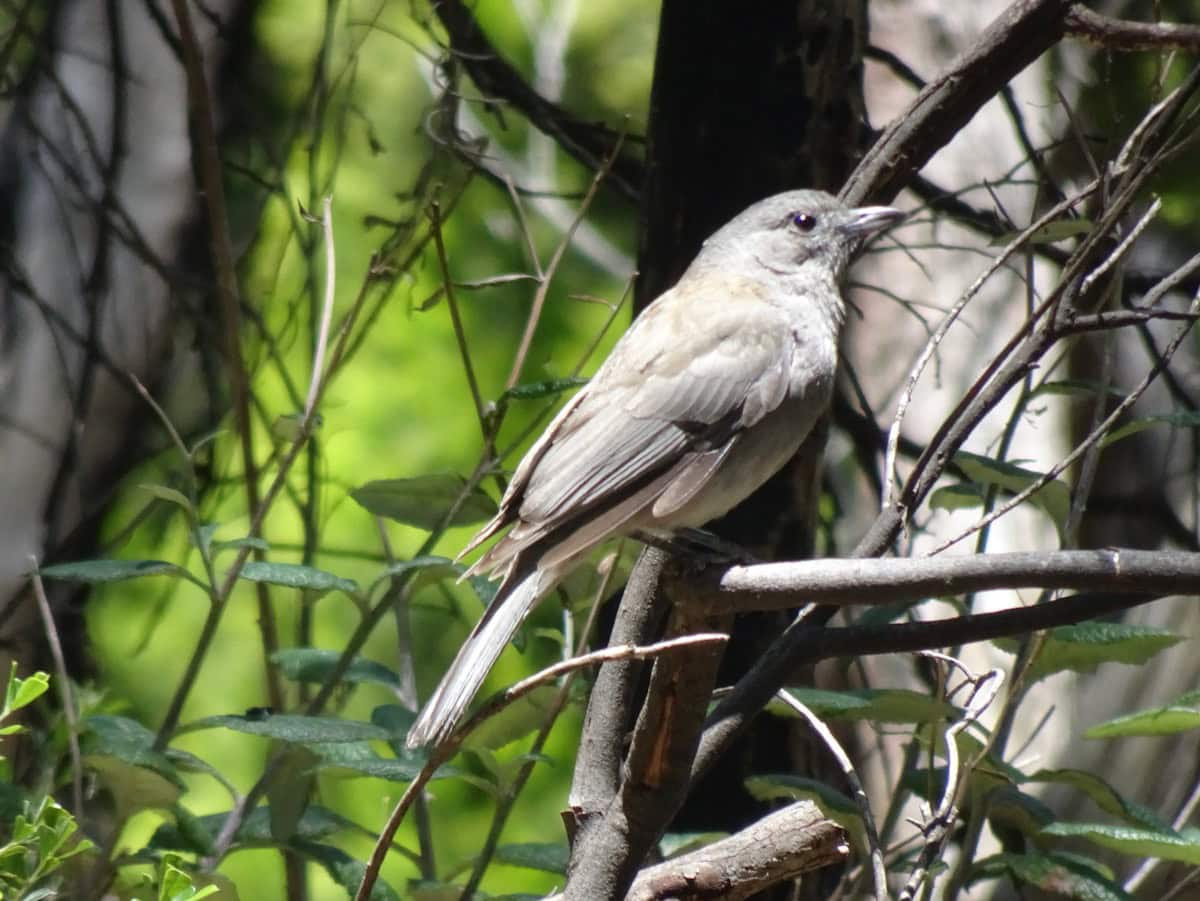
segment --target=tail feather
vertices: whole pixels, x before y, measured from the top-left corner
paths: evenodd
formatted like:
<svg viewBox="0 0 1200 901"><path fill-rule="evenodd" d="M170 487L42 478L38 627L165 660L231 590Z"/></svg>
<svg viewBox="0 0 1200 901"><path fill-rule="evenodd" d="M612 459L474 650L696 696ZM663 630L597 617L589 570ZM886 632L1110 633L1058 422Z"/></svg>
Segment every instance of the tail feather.
<svg viewBox="0 0 1200 901"><path fill-rule="evenodd" d="M456 727L496 661L536 603L549 592L558 580L553 572L534 570L507 593L498 594L461 648L438 686L407 734L406 747L415 748L442 742Z"/></svg>

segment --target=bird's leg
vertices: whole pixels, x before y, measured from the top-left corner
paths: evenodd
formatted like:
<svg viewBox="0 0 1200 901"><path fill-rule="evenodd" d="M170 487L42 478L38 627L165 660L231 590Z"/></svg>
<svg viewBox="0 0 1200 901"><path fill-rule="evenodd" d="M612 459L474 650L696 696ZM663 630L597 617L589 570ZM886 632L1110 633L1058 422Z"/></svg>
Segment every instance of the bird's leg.
<svg viewBox="0 0 1200 901"><path fill-rule="evenodd" d="M669 534L638 531L634 536L643 543L661 549L678 556L706 565L748 565L761 562L742 546L725 540L710 532L697 528L686 528L676 530Z"/></svg>

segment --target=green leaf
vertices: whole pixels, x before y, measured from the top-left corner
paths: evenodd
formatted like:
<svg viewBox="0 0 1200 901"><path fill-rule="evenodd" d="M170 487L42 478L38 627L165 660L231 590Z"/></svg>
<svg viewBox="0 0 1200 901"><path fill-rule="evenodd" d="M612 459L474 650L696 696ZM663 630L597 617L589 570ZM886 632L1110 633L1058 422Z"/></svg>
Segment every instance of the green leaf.
<svg viewBox="0 0 1200 901"><path fill-rule="evenodd" d="M324 592L336 589L348 594L354 594L359 586L352 580L341 578L333 574L306 565L258 561L247 561L239 574L240 579L289 587Z"/></svg>
<svg viewBox="0 0 1200 901"><path fill-rule="evenodd" d="M176 489L161 485L144 483L137 486L141 490L145 491L159 499L176 505L191 513L193 507L191 500L181 492Z"/></svg>
<svg viewBox="0 0 1200 901"><path fill-rule="evenodd" d="M1083 218L1065 218L1051 221L1033 231L1027 239L1028 244L1048 244L1088 234L1094 229L1094 223L1090 220ZM993 237L988 243L992 246L1004 246L1015 240L1022 232L1007 232L998 236Z"/></svg>
<svg viewBox="0 0 1200 901"><path fill-rule="evenodd" d="M467 737L464 746L474 749L499 749L539 729L545 721L552 703L558 692L557 686L543 684L509 705L500 713L488 719Z"/></svg>
<svg viewBox="0 0 1200 901"><path fill-rule="evenodd" d="M271 657L272 662L278 665L282 674L288 679L298 682L323 683L334 670L342 655L337 651L313 648L290 648L274 652ZM344 683L364 684L371 683L397 687L401 682L398 674L381 664L363 657L355 657L341 678Z"/></svg>
<svg viewBox="0 0 1200 901"><path fill-rule="evenodd" d="M7 715L31 703L48 690L49 684L49 675L45 672L39 671L26 678L16 676L16 663L13 662L10 678L6 688L6 694L3 715Z"/></svg>
<svg viewBox="0 0 1200 901"><path fill-rule="evenodd" d="M1138 736L1163 736L1191 730L1200 727L1200 699L1195 692L1189 692L1168 705L1127 714L1094 726L1085 731L1084 737L1093 739Z"/></svg>
<svg viewBox="0 0 1200 901"><path fill-rule="evenodd" d="M291 847L324 868L331 878L354 898L365 874L365 865L340 849L333 846L302 840L297 840L290 843ZM370 901L399 901L399 897L381 877L375 883L369 897Z"/></svg>
<svg viewBox="0 0 1200 901"><path fill-rule="evenodd" d="M993 486L1014 494L1020 493L1042 478L1044 474L1012 463L961 451L954 455L954 461L972 482L985 486ZM1068 518L1070 506L1070 488L1059 479L1053 479L1028 499L1046 513L1057 527L1061 527Z"/></svg>
<svg viewBox="0 0 1200 901"><path fill-rule="evenodd" d="M370 586L372 590L383 580L403 577L411 573L415 576L409 590L414 592L427 585L442 581L448 578L456 578L463 572L463 568L448 558L436 555L424 555L404 561L399 561L390 565L373 580Z"/></svg>
<svg viewBox="0 0 1200 901"><path fill-rule="evenodd" d="M495 852L495 861L509 865L558 874L565 875L570 849L564 844L542 843L521 843L498 846Z"/></svg>
<svg viewBox="0 0 1200 901"><path fill-rule="evenodd" d="M370 513L425 530L432 530L444 523L450 510L461 496L465 496L447 523L451 526L470 525L490 519L498 511L495 502L478 487L468 489L468 481L458 474L442 473L403 479L392 479L371 481L351 492L350 496Z"/></svg>
<svg viewBox="0 0 1200 901"><path fill-rule="evenodd" d="M660 855L663 859L675 857L682 855L714 843L729 836L728 832L715 832L665 833L660 840L658 846Z"/></svg>
<svg viewBox="0 0 1200 901"><path fill-rule="evenodd" d="M565 377L518 385L505 391L498 399L498 403L503 404L510 400L532 400L555 396L564 392L587 384L588 379L580 377Z"/></svg>
<svg viewBox="0 0 1200 901"><path fill-rule="evenodd" d="M412 755L402 759L386 758L377 754L366 743L349 742L317 745L313 749L319 759L319 767L323 770L348 770L349 774L370 776L396 782L407 783L416 778L424 764L424 756ZM442 767L434 778L448 778L456 774L454 770Z"/></svg>
<svg viewBox="0 0 1200 901"><path fill-rule="evenodd" d="M1099 664L1112 662L1136 665L1143 663L1162 651L1182 641L1182 637L1168 631L1146 626L1107 622L1087 622L1056 628L1050 631L1030 671L1030 678L1035 681L1065 670L1077 672L1093 672Z"/></svg>
<svg viewBox="0 0 1200 901"><path fill-rule="evenodd" d="M1042 802L1011 785L1000 785L988 791L986 796L988 819L992 824L1013 829L1026 836L1035 837L1038 832L1055 819L1053 812Z"/></svg>
<svg viewBox="0 0 1200 901"><path fill-rule="evenodd" d="M1087 901L1132 901L1132 899L1100 864L1078 855L1059 853L1042 854L1029 853L1025 854L1000 854L978 861L972 869L969 884L1006 874L1016 881L1056 896Z"/></svg>
<svg viewBox="0 0 1200 901"><path fill-rule="evenodd" d="M1062 838L1083 838L1101 846L1120 853L1138 857L1180 861L1194 865L1200 864L1200 836L1192 832L1177 833L1170 830L1141 829L1122 825L1059 822L1050 825L1043 831L1044 835Z"/></svg>
<svg viewBox="0 0 1200 901"><path fill-rule="evenodd" d="M959 483L939 487L931 494L929 502L932 509L952 512L963 509L971 509L981 507L985 500L985 493L976 485L969 483Z"/></svg>
<svg viewBox="0 0 1200 901"><path fill-rule="evenodd" d="M1040 395L1050 395L1054 396L1063 395L1070 396L1083 394L1092 395L1103 394L1120 399L1126 397L1125 393L1117 387L1112 385L1107 385L1099 381L1086 379L1062 379L1054 381L1042 383L1028 395L1028 399L1032 399Z"/></svg>
<svg viewBox="0 0 1200 901"><path fill-rule="evenodd" d="M263 717L254 717L227 715L211 716L193 722L184 727L180 732L198 731L211 728L225 728L244 733L266 737L292 743L307 744L384 740L390 737L386 731L372 724L329 716L307 716L292 714L273 714Z"/></svg>
<svg viewBox="0 0 1200 901"><path fill-rule="evenodd" d="M787 691L820 717L895 723L918 723L957 718L958 712L952 705L923 693L904 689L860 689L834 692L824 690L795 688ZM784 705L772 705L772 711L780 711L797 716Z"/></svg>
<svg viewBox="0 0 1200 901"><path fill-rule="evenodd" d="M1151 427L1162 424L1184 429L1193 429L1200 426L1200 411L1180 411L1171 413L1153 415L1132 420L1120 427L1109 432L1101 442L1100 447L1104 448L1118 441L1131 436Z"/></svg>
<svg viewBox="0 0 1200 901"><path fill-rule="evenodd" d="M132 560L98 559L94 560L57 564L41 568L38 573L44 578L98 584L122 581L154 575L167 575L182 576L194 580L188 572L175 564L160 560Z"/></svg>
<svg viewBox="0 0 1200 901"><path fill-rule="evenodd" d="M276 764L267 791L270 812L269 817L272 838L281 844L285 843L294 835L311 797L316 778L314 769L319 759L311 750L303 746L293 744L285 747L282 753L276 757Z"/></svg>
<svg viewBox="0 0 1200 901"><path fill-rule="evenodd" d="M229 816L228 811L194 818L186 829L181 829L179 822L160 825L146 846L154 851L172 849L204 855ZM293 838L316 840L344 831L358 831L356 824L319 805L309 805L304 812L293 830ZM271 816L267 806L259 806L249 813L236 834L236 844L238 848L273 847L277 845L271 833Z"/></svg>
<svg viewBox="0 0 1200 901"><path fill-rule="evenodd" d="M1143 806L1127 800L1101 778L1088 772L1074 769L1043 769L1028 777L1027 782L1049 783L1068 786L1083 792L1101 809L1132 824L1154 829L1170 828L1154 812Z"/></svg>

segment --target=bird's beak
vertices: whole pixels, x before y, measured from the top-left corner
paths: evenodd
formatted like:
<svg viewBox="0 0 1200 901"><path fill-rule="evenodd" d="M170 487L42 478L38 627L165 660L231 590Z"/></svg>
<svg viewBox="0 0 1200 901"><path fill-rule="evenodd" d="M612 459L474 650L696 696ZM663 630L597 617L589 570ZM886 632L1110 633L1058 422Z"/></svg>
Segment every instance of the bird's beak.
<svg viewBox="0 0 1200 901"><path fill-rule="evenodd" d="M846 220L840 225L840 230L848 235L859 236L869 236L890 227L904 218L907 214L895 208L883 206L871 206L856 208L849 210Z"/></svg>

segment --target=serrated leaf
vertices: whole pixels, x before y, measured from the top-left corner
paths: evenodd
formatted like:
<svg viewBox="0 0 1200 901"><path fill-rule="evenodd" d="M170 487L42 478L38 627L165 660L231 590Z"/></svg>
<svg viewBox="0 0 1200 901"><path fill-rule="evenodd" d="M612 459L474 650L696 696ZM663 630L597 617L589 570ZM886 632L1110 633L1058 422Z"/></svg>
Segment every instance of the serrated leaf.
<svg viewBox="0 0 1200 901"><path fill-rule="evenodd" d="M1085 901L1131 901L1132 896L1125 892L1102 866L1079 855L1060 853L1041 854L1030 853L1026 854L1001 854L978 861L973 868L969 883L1006 874L1017 881L1057 896Z"/></svg>
<svg viewBox="0 0 1200 901"><path fill-rule="evenodd" d="M432 530L442 525L451 509L462 495L466 494L447 524L453 526L476 524L491 518L498 511L495 502L477 486L469 489L467 480L453 472L408 478L371 481L351 492L350 496L372 514L425 530Z"/></svg>
<svg viewBox="0 0 1200 901"><path fill-rule="evenodd" d="M1163 830L1141 829L1123 825L1059 822L1050 825L1043 830L1044 835L1062 838L1083 838L1103 847L1128 855L1186 862L1193 865L1200 864L1200 837Z"/></svg>
<svg viewBox="0 0 1200 901"><path fill-rule="evenodd" d="M961 451L954 455L954 462L972 482L986 486L994 486L1017 495L1042 478L1044 474L1012 463ZM1028 499L1047 514L1057 528L1066 522L1070 507L1070 488L1059 479L1053 479Z"/></svg>
<svg viewBox="0 0 1200 901"><path fill-rule="evenodd" d="M297 564L260 561L247 561L239 574L239 579L320 592L325 592L336 589L348 594L356 593L358 586L355 582L313 567Z"/></svg>
<svg viewBox="0 0 1200 901"><path fill-rule="evenodd" d="M540 399L557 395L570 390L587 384L588 379L580 377L564 377L537 382L517 385L505 391L499 399L500 404L510 400L527 400Z"/></svg>
<svg viewBox="0 0 1200 901"><path fill-rule="evenodd" d="M562 875L566 873L569 851L566 845L546 843L520 843L503 845L496 848L495 860L500 863Z"/></svg>
<svg viewBox="0 0 1200 901"><path fill-rule="evenodd" d="M1107 622L1087 622L1074 625L1055 628L1048 633L1036 660L1030 670L1030 678L1035 681L1065 670L1077 672L1093 672L1099 664L1112 662L1134 665L1143 663L1160 652L1182 641L1182 637L1168 631L1146 626Z"/></svg>
<svg viewBox="0 0 1200 901"><path fill-rule="evenodd" d="M229 715L210 716L193 722L185 726L180 732L198 731L211 728L225 728L251 735L256 735L299 744L314 744L379 740L387 740L390 736L386 731L372 724L328 716L308 716L292 714L274 714L264 717L253 717Z"/></svg>
<svg viewBox="0 0 1200 901"><path fill-rule="evenodd" d="M290 648L274 652L270 659L279 667L281 673L290 680L298 682L323 683L334 670L342 655L337 651L313 648ZM382 664L363 657L355 657L341 678L344 683L364 684L370 683L396 687L401 683L399 675Z"/></svg>
<svg viewBox="0 0 1200 901"><path fill-rule="evenodd" d="M44 578L98 584L122 581L156 575L173 575L191 578L190 574L175 564L160 560L137 560L100 559L56 564L39 569L39 574Z"/></svg>

